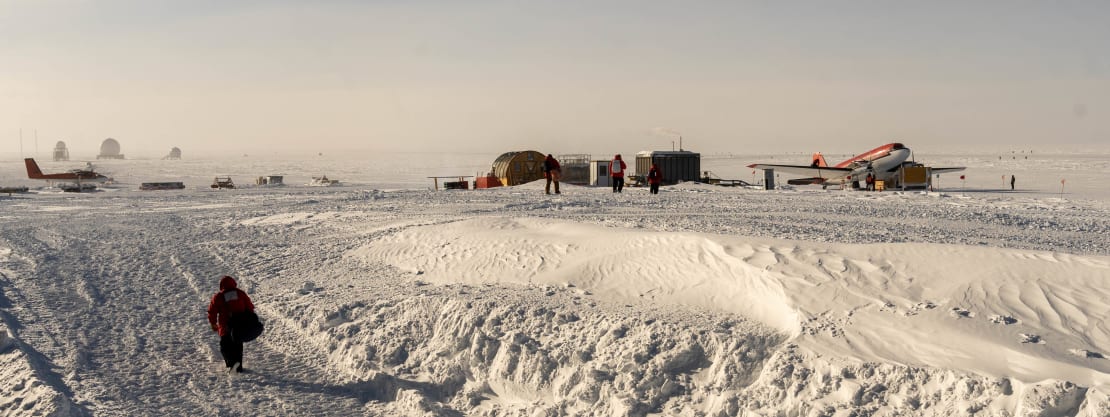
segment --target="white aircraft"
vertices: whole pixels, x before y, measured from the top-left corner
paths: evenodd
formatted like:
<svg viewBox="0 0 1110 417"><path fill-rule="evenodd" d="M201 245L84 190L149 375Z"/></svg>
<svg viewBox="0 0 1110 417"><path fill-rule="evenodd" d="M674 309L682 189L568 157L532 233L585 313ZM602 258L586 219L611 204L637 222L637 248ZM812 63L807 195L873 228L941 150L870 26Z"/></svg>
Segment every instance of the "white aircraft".
<svg viewBox="0 0 1110 417"><path fill-rule="evenodd" d="M868 173L873 174L875 180L881 180L893 185L897 182L900 168L913 162L907 162L911 155L911 150L900 143L890 143L855 156L832 167L828 166L820 153L814 154L811 165L751 164L750 168L778 171L806 176L804 178L790 179L787 184L800 185L819 184L824 186L831 185L840 185L863 181ZM947 168L929 168L932 174L962 171L967 167L949 167Z"/></svg>

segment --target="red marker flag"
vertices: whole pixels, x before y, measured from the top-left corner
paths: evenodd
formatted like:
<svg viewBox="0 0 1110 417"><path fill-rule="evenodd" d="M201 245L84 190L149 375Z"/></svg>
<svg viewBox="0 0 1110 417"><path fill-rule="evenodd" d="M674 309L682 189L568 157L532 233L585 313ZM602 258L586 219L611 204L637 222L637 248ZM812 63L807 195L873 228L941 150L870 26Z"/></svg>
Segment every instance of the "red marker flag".
<svg viewBox="0 0 1110 417"><path fill-rule="evenodd" d="M965 178L964 174L963 176L962 174L960 177L961 180L964 180Z"/></svg>

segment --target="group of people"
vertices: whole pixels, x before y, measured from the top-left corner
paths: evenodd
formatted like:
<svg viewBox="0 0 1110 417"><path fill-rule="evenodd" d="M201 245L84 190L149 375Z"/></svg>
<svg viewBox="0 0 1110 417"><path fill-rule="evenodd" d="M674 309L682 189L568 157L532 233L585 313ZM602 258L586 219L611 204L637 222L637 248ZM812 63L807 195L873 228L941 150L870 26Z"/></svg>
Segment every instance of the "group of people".
<svg viewBox="0 0 1110 417"><path fill-rule="evenodd" d="M219 291L212 296L207 311L207 318L211 328L220 338L219 345L227 372L232 373L247 372L243 366L243 353L244 341L238 334L233 320L239 315L254 312L255 307L249 295L238 287L238 283L233 277L224 275L219 282ZM547 180L545 192L550 195L552 183L556 194L560 194L559 184L561 173L560 163L548 153L543 164L543 171ZM623 189L625 173L627 166L618 153L610 163L609 172L614 193L620 193ZM663 177L661 170L653 163L647 176L651 194L657 194Z"/></svg>
<svg viewBox="0 0 1110 417"><path fill-rule="evenodd" d="M546 179L545 194L551 194L551 186L554 182L555 194L560 194L559 187L559 182L561 175L561 167L558 161L550 154L548 153L543 164L543 171ZM616 154L609 164L609 174L613 193L620 193L623 191L625 174L627 167L620 154ZM646 178L650 189L651 194L658 194L659 187L663 179L663 175L657 164L653 163Z"/></svg>
<svg viewBox="0 0 1110 417"><path fill-rule="evenodd" d="M231 318L245 312L254 312L255 307L247 293L239 289L235 279L230 276L222 276L219 285L219 291L213 296L207 309L207 317L212 330L220 336L220 351L228 372L245 373L243 366L243 341L236 336L232 329ZM561 168L559 162L549 153L542 166L547 182L545 190L547 194L551 194L551 186L554 182L555 193L560 194L559 183ZM609 173L612 181L613 193L621 193L624 185L624 174L627 169L626 163L622 159L618 153L610 163ZM657 194L663 177L660 168L653 163L647 176L651 194ZM870 171L865 178L866 190L874 191L875 177ZM1010 179L1011 190L1015 186L1016 178L1011 174Z"/></svg>

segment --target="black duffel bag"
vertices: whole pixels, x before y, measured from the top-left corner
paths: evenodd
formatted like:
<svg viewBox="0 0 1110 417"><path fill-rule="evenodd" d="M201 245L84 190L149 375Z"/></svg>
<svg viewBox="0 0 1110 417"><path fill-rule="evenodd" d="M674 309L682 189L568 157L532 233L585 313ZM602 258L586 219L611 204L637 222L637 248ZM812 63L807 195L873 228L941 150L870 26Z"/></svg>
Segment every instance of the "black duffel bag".
<svg viewBox="0 0 1110 417"><path fill-rule="evenodd" d="M257 314L252 311L246 311L234 314L230 317L231 333L233 338L241 342L249 342L254 340L263 333L264 327Z"/></svg>

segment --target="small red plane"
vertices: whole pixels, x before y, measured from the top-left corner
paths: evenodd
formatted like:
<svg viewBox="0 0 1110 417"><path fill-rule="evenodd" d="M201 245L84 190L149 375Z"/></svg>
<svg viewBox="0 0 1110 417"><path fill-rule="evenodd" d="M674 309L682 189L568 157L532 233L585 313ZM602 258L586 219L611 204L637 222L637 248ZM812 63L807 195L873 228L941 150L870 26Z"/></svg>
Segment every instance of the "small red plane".
<svg viewBox="0 0 1110 417"><path fill-rule="evenodd" d="M51 183L68 184L75 184L79 190L82 188L82 184L103 183L112 179L96 172L90 169L83 170L77 169L65 173L49 174L43 174L41 170L33 158L25 158L25 163L29 179L45 180Z"/></svg>

